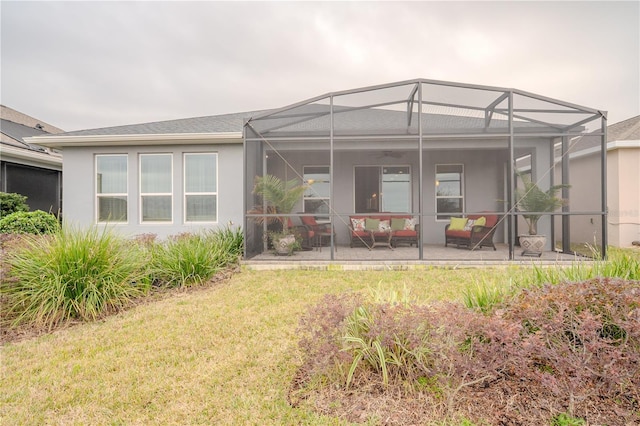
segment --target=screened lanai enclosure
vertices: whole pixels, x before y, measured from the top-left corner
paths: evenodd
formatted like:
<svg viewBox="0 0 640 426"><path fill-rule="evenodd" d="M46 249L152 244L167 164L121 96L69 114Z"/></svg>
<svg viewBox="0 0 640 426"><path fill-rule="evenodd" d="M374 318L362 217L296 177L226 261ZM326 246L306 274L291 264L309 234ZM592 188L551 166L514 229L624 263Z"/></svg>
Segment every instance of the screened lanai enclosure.
<svg viewBox="0 0 640 426"><path fill-rule="evenodd" d="M539 211L538 234L546 235L545 255L573 254L579 246L591 245L606 253L606 115L601 111L514 89L419 79L331 93L250 118L244 128L246 259L279 259L272 254L273 234L282 231L283 222L298 239L298 247L287 260L437 260L441 258L514 260L523 256L517 237L528 230L521 211L516 207L515 190L522 185L522 176L528 177L543 190L562 183L563 206L553 211ZM445 239L445 226L454 222L450 218L475 218L493 216L491 244L452 244ZM266 199L253 191L257 177L272 176L305 187L291 209L270 208ZM587 147L580 145L584 134L598 137L599 144ZM373 226L382 226L383 232L372 235ZM364 233L353 232L366 221ZM587 169L580 163L589 161Z"/></svg>

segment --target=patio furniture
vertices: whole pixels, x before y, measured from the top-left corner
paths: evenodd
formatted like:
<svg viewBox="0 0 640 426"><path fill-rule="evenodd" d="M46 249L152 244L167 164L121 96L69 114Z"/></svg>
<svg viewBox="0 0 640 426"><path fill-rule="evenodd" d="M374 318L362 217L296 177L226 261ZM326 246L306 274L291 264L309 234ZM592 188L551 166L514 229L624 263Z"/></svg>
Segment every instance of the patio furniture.
<svg viewBox="0 0 640 426"><path fill-rule="evenodd" d="M390 229L383 232L378 232L370 231L371 239L371 245L369 246L369 250L373 249L374 247L381 246L387 247L392 250L395 248L392 245L392 237L393 233Z"/></svg>
<svg viewBox="0 0 640 426"><path fill-rule="evenodd" d="M470 215L463 218L452 217L450 223L445 226L445 248L450 244L456 244L457 248L464 247L471 249L478 249L484 247L491 247L496 250L493 240L493 236L498 222L498 215L490 212Z"/></svg>
<svg viewBox="0 0 640 426"><path fill-rule="evenodd" d="M406 214L394 214L388 213L380 215L353 215L349 217L349 227L350 247L361 245L368 248L372 247L374 243L382 241L387 237L389 246L396 247L398 243L402 243L417 244L419 228L415 223L413 216Z"/></svg>
<svg viewBox="0 0 640 426"><path fill-rule="evenodd" d="M291 232L295 235L301 239L301 248L309 250L315 246L317 236L315 231L308 226L303 224L298 218L294 217L288 219L288 227Z"/></svg>
<svg viewBox="0 0 640 426"><path fill-rule="evenodd" d="M314 241L313 246L317 251L322 251L322 247L328 245L327 241L330 241L331 237L331 233L330 232L326 232L320 231L318 232L310 231L315 233L315 237ZM335 247L335 251L338 251L337 244Z"/></svg>
<svg viewBox="0 0 640 426"><path fill-rule="evenodd" d="M328 223L318 223L315 217L311 216L300 216L300 220L302 224L308 228L308 230L314 233L316 237L315 244L317 246L322 246L330 244L331 238L331 225ZM334 233L334 242L335 240L335 231Z"/></svg>

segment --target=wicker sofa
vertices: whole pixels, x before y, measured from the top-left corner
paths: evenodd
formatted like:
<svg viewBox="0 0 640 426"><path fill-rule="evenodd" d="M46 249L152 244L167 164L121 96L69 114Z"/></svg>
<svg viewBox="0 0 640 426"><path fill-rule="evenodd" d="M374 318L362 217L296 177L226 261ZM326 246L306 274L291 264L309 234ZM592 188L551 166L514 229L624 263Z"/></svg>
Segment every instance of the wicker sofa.
<svg viewBox="0 0 640 426"><path fill-rule="evenodd" d="M457 248L464 247L471 249L478 249L484 247L491 247L496 250L493 240L493 236L497 227L499 215L489 212L482 212L484 213L469 215L465 218L452 218L450 223L445 226L445 248L449 244L456 244Z"/></svg>
<svg viewBox="0 0 640 426"><path fill-rule="evenodd" d="M349 217L349 226L350 248L359 245L372 248L374 241L390 237L390 244L393 248L402 243L415 244L417 246L419 231L419 225L415 224L414 217L408 214L383 213L374 215L353 215Z"/></svg>

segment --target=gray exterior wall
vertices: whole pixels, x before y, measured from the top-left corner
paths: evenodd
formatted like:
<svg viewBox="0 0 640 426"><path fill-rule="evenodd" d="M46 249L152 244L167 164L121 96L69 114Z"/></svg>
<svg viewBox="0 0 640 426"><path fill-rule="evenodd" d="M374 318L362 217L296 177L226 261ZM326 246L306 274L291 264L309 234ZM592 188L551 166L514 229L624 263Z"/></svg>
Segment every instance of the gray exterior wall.
<svg viewBox="0 0 640 426"><path fill-rule="evenodd" d="M116 231L128 236L146 233L153 233L162 238L184 232L196 232L203 229L216 229L230 224L234 227L241 226L243 218L243 149L241 143L233 144L144 146L66 147L64 151L64 166L63 184L65 189L63 199L65 207L64 223L71 225L86 228L96 223L96 187L95 156L101 154L128 154L128 223L107 225ZM213 224L185 224L183 205L183 153L218 153L218 222ZM156 223L148 224L140 223L139 204L139 153L169 153L173 155L173 223L161 224Z"/></svg>

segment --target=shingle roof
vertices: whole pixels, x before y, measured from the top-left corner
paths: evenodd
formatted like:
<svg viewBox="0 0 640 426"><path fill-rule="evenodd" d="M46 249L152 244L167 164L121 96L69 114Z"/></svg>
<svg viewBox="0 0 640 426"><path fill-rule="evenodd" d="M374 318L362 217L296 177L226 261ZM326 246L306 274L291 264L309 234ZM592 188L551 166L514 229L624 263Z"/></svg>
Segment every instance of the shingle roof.
<svg viewBox="0 0 640 426"><path fill-rule="evenodd" d="M49 135L49 133L40 129L30 127L4 119L0 119L0 132L9 138L4 138L3 142L15 146L36 151L47 152L44 148L29 144L24 141L24 137L41 136Z"/></svg>
<svg viewBox="0 0 640 426"><path fill-rule="evenodd" d="M608 127L608 141L640 140L640 115L614 124Z"/></svg>
<svg viewBox="0 0 640 426"><path fill-rule="evenodd" d="M640 116L636 116L626 120L607 126L607 142L634 141L640 140ZM572 141L571 148L572 152L578 152L601 146L601 138L592 134L588 134ZM598 130L591 133L601 132Z"/></svg>
<svg viewBox="0 0 640 426"><path fill-rule="evenodd" d="M242 132L244 121L254 115L265 112L266 111L252 111L211 116L188 118L129 125L74 131L63 133L56 136L80 136L103 135L124 135L147 134L169 134L192 133L213 133Z"/></svg>

